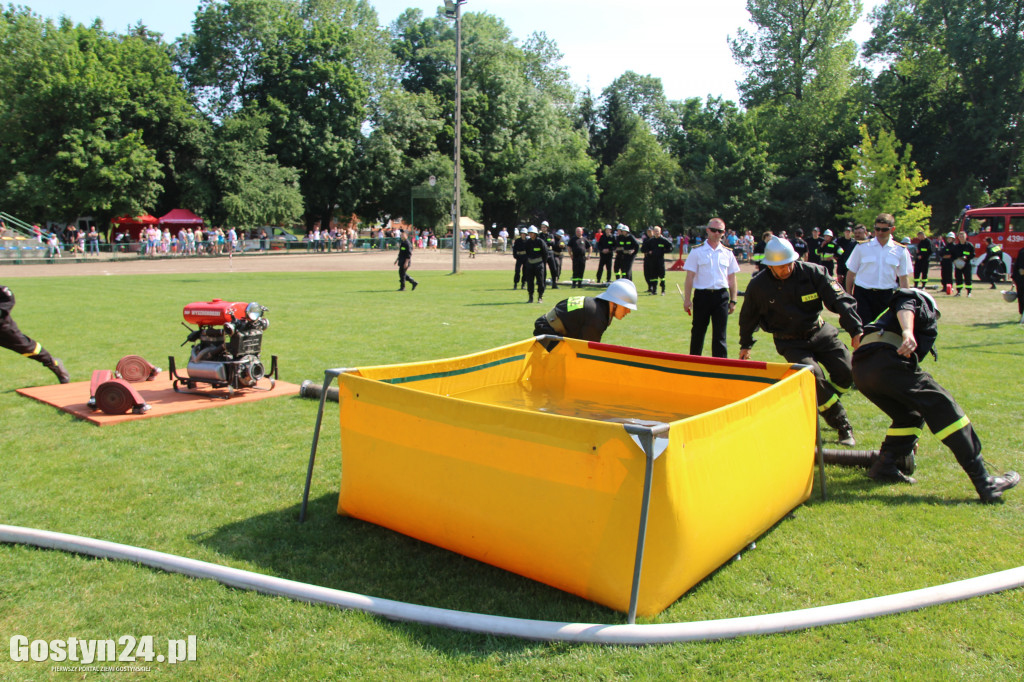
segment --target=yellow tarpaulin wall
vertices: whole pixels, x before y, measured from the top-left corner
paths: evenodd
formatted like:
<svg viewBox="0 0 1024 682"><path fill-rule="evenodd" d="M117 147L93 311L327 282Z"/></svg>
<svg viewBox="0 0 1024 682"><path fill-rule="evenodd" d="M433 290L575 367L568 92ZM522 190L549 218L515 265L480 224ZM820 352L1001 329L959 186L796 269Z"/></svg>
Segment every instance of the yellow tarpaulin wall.
<svg viewBox="0 0 1024 682"><path fill-rule="evenodd" d="M816 412L813 375L788 365L715 360L565 340L549 352L533 339L473 355L433 362L365 368L339 376L342 465L339 511L522 575L622 611L628 611L642 501L646 454L620 423L544 412L551 406L580 404L615 415L620 404L657 406L657 412L680 415L668 422L667 445L656 461L637 614L655 615L809 497L813 476ZM467 395L487 397L489 387L520 396L518 407L466 399Z"/></svg>

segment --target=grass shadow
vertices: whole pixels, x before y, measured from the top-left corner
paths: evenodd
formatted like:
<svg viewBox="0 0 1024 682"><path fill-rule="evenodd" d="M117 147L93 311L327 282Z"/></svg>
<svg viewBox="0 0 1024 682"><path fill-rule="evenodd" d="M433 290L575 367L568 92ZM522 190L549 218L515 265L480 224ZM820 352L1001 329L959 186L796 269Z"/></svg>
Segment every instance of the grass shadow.
<svg viewBox="0 0 1024 682"><path fill-rule="evenodd" d="M336 514L337 494L329 494L310 500L305 523L298 523L299 504L232 523L192 539L224 555L253 564L275 576L365 595L442 608L520 618L574 622L623 623L626 617L609 609L529 579L369 523Z"/></svg>

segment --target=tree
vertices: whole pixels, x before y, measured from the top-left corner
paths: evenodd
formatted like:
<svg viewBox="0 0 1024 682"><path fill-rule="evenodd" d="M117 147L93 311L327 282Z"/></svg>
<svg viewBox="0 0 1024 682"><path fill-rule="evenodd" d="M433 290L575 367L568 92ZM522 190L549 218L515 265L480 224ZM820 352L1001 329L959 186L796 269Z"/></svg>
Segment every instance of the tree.
<svg viewBox="0 0 1024 682"><path fill-rule="evenodd" d="M748 116L741 112L734 103L717 98L708 98L706 102L693 98L685 101L671 103L679 123L670 137L668 148L681 168L680 193L678 201L671 206L673 219L668 222L675 229L706 222L711 216L720 216L730 225L743 229L759 229L769 209L771 192L778 181L777 165L769 159L767 143L758 138Z"/></svg>
<svg viewBox="0 0 1024 682"><path fill-rule="evenodd" d="M209 161L211 169L213 194L217 199L208 212L211 221L246 228L268 225L292 224L301 217L303 204L298 182L298 174L295 169L281 166L273 155L266 151L268 135L266 115L242 111L233 114L223 121L215 135L216 140Z"/></svg>
<svg viewBox="0 0 1024 682"><path fill-rule="evenodd" d="M837 187L830 166L856 139L856 124L862 119L859 84L867 74L855 65L856 45L848 36L861 11L861 0L748 0L747 8L757 29L753 34L741 29L730 43L734 58L747 70L739 88L741 100L753 117L751 121L769 145L770 155L784 180L775 187L771 220L777 224L820 224L829 221L835 212Z"/></svg>
<svg viewBox="0 0 1024 682"><path fill-rule="evenodd" d="M347 215L358 200L361 180L355 172L362 127L369 118L368 108L389 68L384 38L377 24L376 14L364 0L205 0L197 13L193 35L179 45L179 65L192 89L211 116L220 117L244 107L268 115L269 149L283 165L298 168L308 229L317 221L327 226L337 210Z"/></svg>
<svg viewBox="0 0 1024 682"><path fill-rule="evenodd" d="M0 194L5 204L16 205L37 219L93 215L101 225L116 214L154 209L163 191L161 181L170 181L178 149L186 156L200 124L172 67L166 46L140 26L124 37L104 32L100 23L88 28L64 20L57 26L34 15L27 9L10 7L0 13L0 85L5 105L0 112Z"/></svg>
<svg viewBox="0 0 1024 682"><path fill-rule="evenodd" d="M912 145L923 175L932 182L923 191L924 200L935 207L934 228L939 230L950 224L965 203L977 204L980 198L999 194L1002 188L1015 186L1021 174L1024 143L1024 12L1019 0L988 0L982 3L965 0L890 0L873 12L874 33L865 46L865 54L885 66L873 83L875 114L902 140Z"/></svg>
<svg viewBox="0 0 1024 682"><path fill-rule="evenodd" d="M919 201L914 201L928 181L923 179L911 158L911 149L908 144L900 155L899 144L894 134L883 129L873 140L865 124L859 127L862 139L859 146L851 148L848 161L844 163L836 162L835 166L844 189L842 194L846 200L845 211L841 216L854 222L869 225L880 212L891 213L896 219L896 232L903 236L912 236L920 229L927 232L931 208Z"/></svg>
<svg viewBox="0 0 1024 682"><path fill-rule="evenodd" d="M623 151L606 173L603 182L605 206L609 212L607 216L612 222L619 221L641 228L664 223L664 208L676 192L676 178L679 172L679 166L660 145L644 121L637 119L635 126Z"/></svg>

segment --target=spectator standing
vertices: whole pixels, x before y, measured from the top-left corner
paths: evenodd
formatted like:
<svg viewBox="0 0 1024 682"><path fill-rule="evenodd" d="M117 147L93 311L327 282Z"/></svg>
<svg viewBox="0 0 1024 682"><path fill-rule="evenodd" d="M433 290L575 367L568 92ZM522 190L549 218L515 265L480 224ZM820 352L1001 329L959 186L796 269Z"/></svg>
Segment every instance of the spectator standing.
<svg viewBox="0 0 1024 682"><path fill-rule="evenodd" d="M572 279L571 288L582 288L588 253L590 252L593 247L592 243L584 235L584 231L582 227L576 227L574 236L570 238L568 245L572 263Z"/></svg>
<svg viewBox="0 0 1024 682"><path fill-rule="evenodd" d="M684 269L687 273L684 292L684 310L693 317L689 351L691 355L701 355L708 326L712 325L712 356L727 359L726 333L728 317L735 309L737 298L737 286L736 275L739 271L739 266L733 253L720 242L725 232L725 222L719 218L713 218L706 227L707 238L705 243L694 249L685 261Z"/></svg>
<svg viewBox="0 0 1024 682"><path fill-rule="evenodd" d="M596 240L596 248L598 252L598 269L596 282L601 284L602 276L606 271L606 281L611 282L613 278L612 272L613 260L615 249L615 242L610 225L606 224L601 233Z"/></svg>
<svg viewBox="0 0 1024 682"><path fill-rule="evenodd" d="M911 259L907 248L892 238L895 220L891 214L883 213L876 217L874 225L875 238L857 246L847 261L846 289L857 299L858 312L862 320L871 321L885 309L893 291L897 288L909 288L909 279L912 268Z"/></svg>

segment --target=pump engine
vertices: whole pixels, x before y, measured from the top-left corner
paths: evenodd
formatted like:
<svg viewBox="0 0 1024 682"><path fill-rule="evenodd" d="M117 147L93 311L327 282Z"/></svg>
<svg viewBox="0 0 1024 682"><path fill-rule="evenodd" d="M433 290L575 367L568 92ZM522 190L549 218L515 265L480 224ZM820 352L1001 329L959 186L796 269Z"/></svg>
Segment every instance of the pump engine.
<svg viewBox="0 0 1024 682"><path fill-rule="evenodd" d="M228 302L221 299L214 299L208 302L197 302L186 305L183 310L183 324L190 331L182 346L192 342L186 377L180 377L177 373L173 356L169 357L169 371L173 380L173 389L178 392L199 392L194 390L199 383L208 384L210 388L228 388L228 399L239 388L271 390L277 381L277 357L272 355L271 370L267 372L260 358L263 333L270 323L264 316L268 309L255 302ZM269 381L269 387L263 388L257 385L263 379ZM192 329L189 324L198 325L198 329Z"/></svg>

